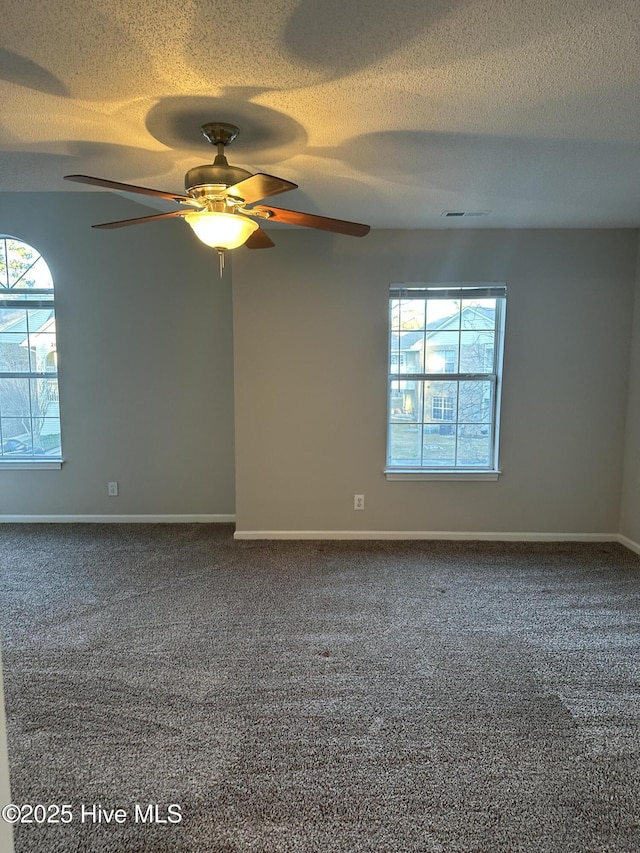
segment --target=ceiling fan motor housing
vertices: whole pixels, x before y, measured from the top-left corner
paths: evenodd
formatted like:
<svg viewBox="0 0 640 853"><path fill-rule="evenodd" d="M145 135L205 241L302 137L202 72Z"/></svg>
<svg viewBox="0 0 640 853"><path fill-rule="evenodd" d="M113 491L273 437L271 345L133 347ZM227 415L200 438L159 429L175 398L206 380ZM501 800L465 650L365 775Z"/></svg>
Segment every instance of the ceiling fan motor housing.
<svg viewBox="0 0 640 853"><path fill-rule="evenodd" d="M252 173L242 168L230 165L224 155L217 155L213 164L206 164L192 168L185 174L185 187L191 196L207 195L207 187L226 188L252 176Z"/></svg>

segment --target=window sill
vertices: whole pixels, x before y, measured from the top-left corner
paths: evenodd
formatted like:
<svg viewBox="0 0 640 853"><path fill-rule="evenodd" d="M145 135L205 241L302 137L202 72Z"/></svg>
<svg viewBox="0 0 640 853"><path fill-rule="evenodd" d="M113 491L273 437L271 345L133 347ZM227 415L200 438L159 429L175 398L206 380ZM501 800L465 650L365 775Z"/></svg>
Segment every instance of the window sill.
<svg viewBox="0 0 640 853"><path fill-rule="evenodd" d="M449 470L438 471L434 470L398 469L387 469L384 471L387 481L497 481L501 473L499 470L489 470L479 471L471 469Z"/></svg>
<svg viewBox="0 0 640 853"><path fill-rule="evenodd" d="M4 459L0 461L0 470L58 470L62 468L63 460L49 460L51 461L37 460L30 461L24 460L8 460Z"/></svg>

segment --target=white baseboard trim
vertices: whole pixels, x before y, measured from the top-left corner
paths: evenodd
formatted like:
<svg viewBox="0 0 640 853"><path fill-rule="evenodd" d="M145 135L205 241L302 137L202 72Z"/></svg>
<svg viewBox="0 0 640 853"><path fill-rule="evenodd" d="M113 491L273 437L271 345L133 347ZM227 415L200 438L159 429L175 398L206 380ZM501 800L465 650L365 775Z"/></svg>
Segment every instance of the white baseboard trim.
<svg viewBox="0 0 640 853"><path fill-rule="evenodd" d="M640 555L640 544L619 533L616 540L622 545L635 553Z"/></svg>
<svg viewBox="0 0 640 853"><path fill-rule="evenodd" d="M640 556L640 544L619 533L574 533L518 532L450 531L414 531L320 530L235 530L234 540L326 540L395 541L410 540L551 542L616 542ZM0 515L0 524L11 523L101 523L108 524L119 523L175 523L233 524L236 520L235 514L142 514L116 515L106 514L42 515L30 514L26 515Z"/></svg>
<svg viewBox="0 0 640 853"><path fill-rule="evenodd" d="M126 515L96 514L82 514L78 515L0 515L0 523L130 523L235 523L235 514L143 514L139 515L131 514Z"/></svg>
<svg viewBox="0 0 640 853"><path fill-rule="evenodd" d="M262 530L236 530L233 538L239 540L360 540L416 540L505 541L558 542L565 541L588 542L611 542L619 541L617 533L553 533L531 532L435 531L348 531L344 530L330 531L316 530L312 531Z"/></svg>

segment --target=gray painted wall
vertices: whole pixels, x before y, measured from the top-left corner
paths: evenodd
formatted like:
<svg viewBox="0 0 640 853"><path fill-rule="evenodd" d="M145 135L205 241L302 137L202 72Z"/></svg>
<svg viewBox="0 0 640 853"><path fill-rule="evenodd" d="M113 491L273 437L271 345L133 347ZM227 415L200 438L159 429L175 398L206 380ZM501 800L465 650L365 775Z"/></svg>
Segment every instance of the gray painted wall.
<svg viewBox="0 0 640 853"><path fill-rule="evenodd" d="M236 511L238 531L456 531L617 533L618 529L637 238L634 230L570 231L381 231L360 240L308 232L280 230L275 250L238 253L234 263L234 322L236 433ZM508 296L500 465L504 473L498 482L387 482L384 476L386 403L387 297L389 282L506 281ZM366 511L353 511L353 494L365 493Z"/></svg>
<svg viewBox="0 0 640 853"><path fill-rule="evenodd" d="M640 544L640 243L639 245L636 285L635 307L633 317L633 336L630 360L630 371L628 397L626 440L624 460L624 472L622 496L620 532L634 542Z"/></svg>
<svg viewBox="0 0 640 853"><path fill-rule="evenodd" d="M60 471L0 471L0 515L33 514L225 514L234 512L234 460L231 268L219 279L217 256L198 242L185 223L170 221L106 231L92 231L89 224L149 214L149 210L110 193L79 192L40 194L1 194L0 199L0 231L27 241L43 254L53 273L56 290L60 388L64 466ZM107 484L111 479L120 482L120 497L107 497Z"/></svg>
<svg viewBox="0 0 640 853"><path fill-rule="evenodd" d="M637 245L637 231L382 231L361 240L302 230L274 229L275 250L233 252L223 280L218 279L216 255L198 243L183 223L169 222L104 232L91 231L90 223L139 215L148 210L112 193L1 194L0 230L33 243L48 259L56 281L64 464L61 471L0 471L0 515L204 515L237 513L239 530L499 531L616 533L622 516L622 533L640 541L640 315L636 309L631 381L628 375ZM396 483L384 479L387 294L389 282L506 281L509 290L500 479L497 483ZM366 511L353 513L353 493L366 494ZM119 480L120 497L107 497L106 481ZM623 454L627 396L629 401L626 450ZM234 359L237 454L234 448Z"/></svg>

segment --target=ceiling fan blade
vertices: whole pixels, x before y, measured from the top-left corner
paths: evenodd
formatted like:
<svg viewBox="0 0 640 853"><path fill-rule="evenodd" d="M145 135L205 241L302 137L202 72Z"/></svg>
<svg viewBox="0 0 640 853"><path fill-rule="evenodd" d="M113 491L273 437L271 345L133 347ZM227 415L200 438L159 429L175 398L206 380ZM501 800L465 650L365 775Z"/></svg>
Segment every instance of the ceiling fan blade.
<svg viewBox="0 0 640 853"><path fill-rule="evenodd" d="M185 216L190 211L175 211L171 212L124 220L93 225L92 228L103 229L116 228L120 227L165 219Z"/></svg>
<svg viewBox="0 0 640 853"><path fill-rule="evenodd" d="M85 184L99 186L125 192L144 194L171 200L178 202L183 201L191 201L191 197L189 196L166 192L159 190L109 180L100 178L83 175L66 175L63 179Z"/></svg>
<svg viewBox="0 0 640 853"><path fill-rule="evenodd" d="M364 236L370 232L370 226L362 224L284 209L260 206L252 208L252 212L260 211L266 213L269 220L313 228L353 236Z"/></svg>
<svg viewBox="0 0 640 853"><path fill-rule="evenodd" d="M284 192L296 189L298 185L280 178L270 175L262 173L258 173L227 188L224 194L241 197L246 204Z"/></svg>
<svg viewBox="0 0 640 853"><path fill-rule="evenodd" d="M261 228L256 229L244 244L244 245L251 249L267 248L274 247L275 243L271 239Z"/></svg>

